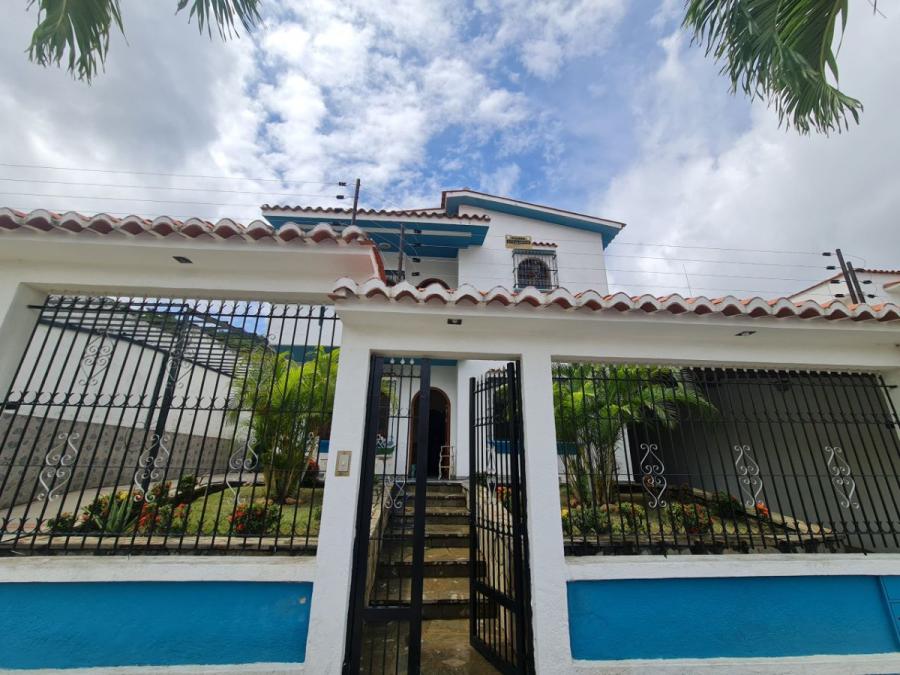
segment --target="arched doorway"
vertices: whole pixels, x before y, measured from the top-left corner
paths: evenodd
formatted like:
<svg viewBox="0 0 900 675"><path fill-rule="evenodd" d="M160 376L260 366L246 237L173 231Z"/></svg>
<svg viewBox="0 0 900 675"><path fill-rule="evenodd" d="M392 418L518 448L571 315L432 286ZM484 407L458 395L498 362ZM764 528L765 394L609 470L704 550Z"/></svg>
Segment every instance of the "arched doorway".
<svg viewBox="0 0 900 675"><path fill-rule="evenodd" d="M428 478L449 478L449 457L443 456L449 452L450 436L450 404L448 396L440 389L432 387L429 391L429 416L427 456L428 460ZM416 463L418 453L417 440L417 415L413 415L410 434L410 467ZM418 410L419 393L412 399L412 410Z"/></svg>

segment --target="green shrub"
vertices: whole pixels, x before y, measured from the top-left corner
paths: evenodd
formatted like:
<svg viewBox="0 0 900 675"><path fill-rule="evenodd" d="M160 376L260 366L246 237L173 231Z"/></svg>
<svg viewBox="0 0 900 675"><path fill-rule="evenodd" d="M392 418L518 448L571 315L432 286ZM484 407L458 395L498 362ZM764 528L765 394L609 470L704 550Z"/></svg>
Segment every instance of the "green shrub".
<svg viewBox="0 0 900 675"><path fill-rule="evenodd" d="M66 512L62 512L57 517L46 521L47 529L52 533L68 533L73 531L78 521L77 515Z"/></svg>
<svg viewBox="0 0 900 675"><path fill-rule="evenodd" d="M718 491L709 503L708 506L712 513L718 517L724 519L733 519L738 516L744 514L745 510L741 501L732 495L724 491Z"/></svg>
<svg viewBox="0 0 900 675"><path fill-rule="evenodd" d="M692 503L676 503L669 504L668 513L670 522L674 530L681 530L689 534L699 534L710 530L712 525L712 518L707 507L700 504Z"/></svg>
<svg viewBox="0 0 900 675"><path fill-rule="evenodd" d="M234 533L240 535L254 535L273 534L277 531L280 520L280 514L279 509L271 499L265 502L255 502L251 504L241 503L236 506L233 514L228 516L228 520Z"/></svg>

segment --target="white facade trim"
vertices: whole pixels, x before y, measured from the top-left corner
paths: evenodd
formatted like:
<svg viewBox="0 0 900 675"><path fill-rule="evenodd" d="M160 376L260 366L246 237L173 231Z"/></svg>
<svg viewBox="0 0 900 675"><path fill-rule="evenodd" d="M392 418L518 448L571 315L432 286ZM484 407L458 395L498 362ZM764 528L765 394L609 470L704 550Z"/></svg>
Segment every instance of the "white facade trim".
<svg viewBox="0 0 900 675"><path fill-rule="evenodd" d="M0 559L0 583L49 583L122 582L191 582L201 581L264 582L315 582L317 566L315 557L261 556L237 556L217 557L184 555L163 557L143 556L127 557L65 556L45 557L41 556Z"/></svg>
<svg viewBox="0 0 900 675"><path fill-rule="evenodd" d="M759 658L724 658L706 659L591 661L575 660L568 672L625 675L634 675L650 673L682 674L686 675L695 673L760 674L809 673L817 675L841 675L879 673L897 673L900 669L900 653L883 654L845 655L823 655L799 657Z"/></svg>
<svg viewBox="0 0 900 675"><path fill-rule="evenodd" d="M738 554L734 555L708 555L663 557L659 556L615 556L566 558L567 581L598 580L752 577L859 575L868 576L900 575L900 554Z"/></svg>

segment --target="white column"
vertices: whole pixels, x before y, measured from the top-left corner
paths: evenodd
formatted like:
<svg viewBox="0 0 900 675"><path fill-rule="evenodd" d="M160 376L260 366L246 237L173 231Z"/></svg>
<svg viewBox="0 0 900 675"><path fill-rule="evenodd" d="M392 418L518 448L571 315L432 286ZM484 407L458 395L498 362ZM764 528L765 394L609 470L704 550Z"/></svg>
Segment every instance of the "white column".
<svg viewBox="0 0 900 675"><path fill-rule="evenodd" d="M569 672L572 664L569 633L565 563L559 497L556 434L553 404L551 360L549 352L536 350L523 352L521 362L521 380L527 495L527 510L532 597L532 614L536 671L540 675Z"/></svg>
<svg viewBox="0 0 900 675"><path fill-rule="evenodd" d="M37 309L29 309L28 305L42 304L48 294L12 280L0 279L0 398L5 397L39 314Z"/></svg>
<svg viewBox="0 0 900 675"><path fill-rule="evenodd" d="M336 381L330 444L316 560L317 568L313 592L306 664L307 672L338 675L341 671L346 632L353 548L366 410L370 355L364 336L345 328L342 337L339 366ZM337 451L348 450L352 452L349 476L335 476Z"/></svg>

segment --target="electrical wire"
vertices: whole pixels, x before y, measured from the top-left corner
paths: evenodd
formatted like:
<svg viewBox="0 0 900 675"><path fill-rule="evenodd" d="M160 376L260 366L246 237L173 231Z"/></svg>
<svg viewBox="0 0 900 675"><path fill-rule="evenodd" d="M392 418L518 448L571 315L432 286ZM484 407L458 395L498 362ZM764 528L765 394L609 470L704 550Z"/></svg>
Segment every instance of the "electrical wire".
<svg viewBox="0 0 900 675"><path fill-rule="evenodd" d="M269 182L299 184L334 185L344 187L349 185L349 181L316 181L236 176L217 176L134 171L73 167L67 167L6 163L0 163L0 167L12 168L50 170L113 174L144 175L151 176L219 180L251 180L261 182Z"/></svg>
<svg viewBox="0 0 900 675"><path fill-rule="evenodd" d="M245 203L211 202L180 200L166 200L142 198L75 195L47 194L39 193L15 192L6 192L0 191L0 195L23 197L23 196L40 197L74 199L91 199L111 201L127 201L149 203L172 204L183 204L213 206L228 206L257 207L260 205Z"/></svg>
<svg viewBox="0 0 900 675"><path fill-rule="evenodd" d="M318 193L287 193L260 191L248 191L207 188L201 188L166 186L129 185L102 183L95 183L64 181L53 181L0 177L0 181L8 182L45 184L90 187L154 190L224 193L252 195L263 195L297 197L330 197L334 196ZM341 200L347 195L340 195ZM121 199L130 199L130 197L124 197Z"/></svg>

